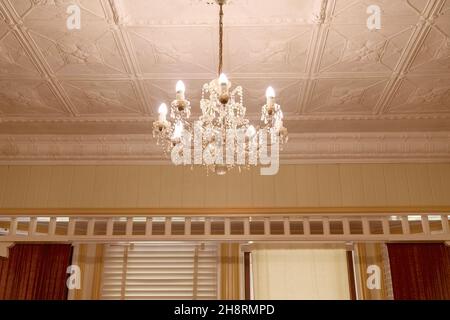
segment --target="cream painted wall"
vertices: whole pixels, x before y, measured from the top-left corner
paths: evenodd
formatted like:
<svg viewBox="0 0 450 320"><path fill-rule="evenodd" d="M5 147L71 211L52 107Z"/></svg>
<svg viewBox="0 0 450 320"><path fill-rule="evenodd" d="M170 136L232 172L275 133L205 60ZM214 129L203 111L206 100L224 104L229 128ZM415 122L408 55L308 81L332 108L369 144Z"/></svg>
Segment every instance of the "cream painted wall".
<svg viewBox="0 0 450 320"><path fill-rule="evenodd" d="M166 208L297 207L341 207L414 206L450 206L450 164L342 164L338 165L284 165L277 176L259 176L259 170L245 171L241 174L234 172L222 177L213 175L207 176L203 169L194 169L170 166L0 166L0 208Z"/></svg>

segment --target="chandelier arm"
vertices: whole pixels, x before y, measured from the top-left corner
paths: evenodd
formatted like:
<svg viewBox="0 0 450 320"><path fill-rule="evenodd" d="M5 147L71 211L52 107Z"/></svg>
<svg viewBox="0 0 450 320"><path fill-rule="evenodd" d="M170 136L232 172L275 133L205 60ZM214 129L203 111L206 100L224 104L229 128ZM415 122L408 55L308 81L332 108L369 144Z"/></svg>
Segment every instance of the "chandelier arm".
<svg viewBox="0 0 450 320"><path fill-rule="evenodd" d="M222 72L223 66L223 15L224 17L223 4L221 3L218 5L220 6L219 19L219 61L218 72L219 76Z"/></svg>

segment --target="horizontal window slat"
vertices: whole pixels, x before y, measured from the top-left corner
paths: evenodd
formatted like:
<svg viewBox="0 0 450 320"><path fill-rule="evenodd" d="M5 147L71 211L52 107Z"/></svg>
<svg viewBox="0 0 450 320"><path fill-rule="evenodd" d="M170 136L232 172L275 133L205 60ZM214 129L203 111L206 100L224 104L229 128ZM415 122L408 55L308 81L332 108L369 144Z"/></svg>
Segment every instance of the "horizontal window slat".
<svg viewBox="0 0 450 320"><path fill-rule="evenodd" d="M179 257L181 256L172 256L162 257L164 256L152 257L146 256L144 257L128 257L128 261L132 261L138 263L144 263L148 262L153 263L165 263L163 262L169 263L188 262L192 263L194 260L194 256ZM119 264L123 261L123 257L119 257L109 258L109 257L105 259L104 258L104 262L110 264ZM207 256L198 257L198 262L213 262L217 261L217 257L212 255L213 256Z"/></svg>
<svg viewBox="0 0 450 320"><path fill-rule="evenodd" d="M168 290L168 291L177 289L190 290L192 291L192 282L190 283L173 283L151 284L134 284L126 283L126 290L144 290L155 291ZM216 284L212 283L207 284L198 284L198 290L206 289L210 290ZM104 290L118 290L116 285L104 285Z"/></svg>
<svg viewBox="0 0 450 320"><path fill-rule="evenodd" d="M193 273L185 274L150 274L144 273L142 274L127 274L125 278L129 280L155 280L159 279L163 280L168 279L192 279ZM121 274L104 274L103 279L107 281L119 280L123 278ZM216 278L216 272L212 272L210 273L202 273L197 275L197 279L201 280L205 279Z"/></svg>
<svg viewBox="0 0 450 320"><path fill-rule="evenodd" d="M193 292L192 286L190 287L169 287L165 288L165 287L154 288L154 289L143 287L128 287L127 285L127 290L124 291L127 293L141 293L145 292L150 294L155 293L161 294L162 293L174 293L172 292L185 293L192 294ZM210 292L216 291L212 288L206 288L202 289L200 287L197 291L198 293L203 292L207 292L212 293ZM104 292L120 292L123 290L117 289L113 289L105 288Z"/></svg>

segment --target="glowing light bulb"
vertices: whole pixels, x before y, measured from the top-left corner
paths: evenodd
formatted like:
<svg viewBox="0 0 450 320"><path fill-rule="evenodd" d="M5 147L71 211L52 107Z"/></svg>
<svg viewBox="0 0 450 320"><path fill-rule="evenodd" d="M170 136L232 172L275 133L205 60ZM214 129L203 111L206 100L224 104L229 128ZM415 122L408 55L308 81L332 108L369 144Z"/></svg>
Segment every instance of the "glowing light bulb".
<svg viewBox="0 0 450 320"><path fill-rule="evenodd" d="M223 73L219 76L219 84L222 85L228 85L228 80L227 76Z"/></svg>
<svg viewBox="0 0 450 320"><path fill-rule="evenodd" d="M162 103L159 108L158 110L159 114L162 114L167 115L168 111L167 105L164 103Z"/></svg>
<svg viewBox="0 0 450 320"><path fill-rule="evenodd" d="M273 86L272 88L271 86L267 88L266 93L266 97L269 98L274 98L276 97L275 90L274 91Z"/></svg>
<svg viewBox="0 0 450 320"><path fill-rule="evenodd" d="M179 93L184 93L186 89L185 88L185 83L184 85L183 81L179 80L176 85L176 92Z"/></svg>
<svg viewBox="0 0 450 320"><path fill-rule="evenodd" d="M159 121L162 122L166 121L166 118L168 111L167 105L164 103L162 103L159 108L158 110L159 114Z"/></svg>
<svg viewBox="0 0 450 320"><path fill-rule="evenodd" d="M176 98L179 102L180 101L185 99L185 89L186 91L185 85L182 80L181 82L181 80L177 82L176 87Z"/></svg>
<svg viewBox="0 0 450 320"><path fill-rule="evenodd" d="M267 101L266 103L269 108L269 109L273 110L273 109L275 102L275 91L272 87L268 87L266 91L266 95Z"/></svg>
<svg viewBox="0 0 450 320"><path fill-rule="evenodd" d="M183 133L184 127L182 122L177 122L175 125L174 131L173 134L173 139L177 139L181 138L181 137Z"/></svg>

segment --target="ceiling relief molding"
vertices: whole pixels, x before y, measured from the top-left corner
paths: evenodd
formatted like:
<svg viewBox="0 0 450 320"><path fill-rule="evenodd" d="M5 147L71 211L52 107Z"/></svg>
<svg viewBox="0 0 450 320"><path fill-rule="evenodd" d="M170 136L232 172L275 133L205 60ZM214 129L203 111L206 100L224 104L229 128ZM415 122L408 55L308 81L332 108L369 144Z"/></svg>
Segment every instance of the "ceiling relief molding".
<svg viewBox="0 0 450 320"><path fill-rule="evenodd" d="M138 0L109 0L114 2L114 5L121 8L120 20L123 25L132 27L145 26L216 26L217 23L215 15L217 8L214 0L172 0L168 6L160 7L156 1ZM294 2L286 3L274 7L272 3L264 3L259 0L229 0L226 9L230 15L227 19L227 25L232 26L249 26L260 25L267 26L300 25L317 23L322 18L321 14L322 0L302 0L301 6L302 10L297 10L298 4ZM158 10L162 14L155 14L150 17L144 12L157 12ZM179 9L183 7L183 11Z"/></svg>
<svg viewBox="0 0 450 320"><path fill-rule="evenodd" d="M308 53L306 62L307 68L305 73L307 74L307 79L300 93L299 101L300 101L297 115L304 113L308 102L311 98L314 85L313 80L314 76L319 70L320 60L321 62L326 41L327 34L329 30L329 19L331 16L333 11L333 7L328 0L321 0L320 7L320 11L316 18L316 25L313 32L312 41L310 45L310 49Z"/></svg>
<svg viewBox="0 0 450 320"><path fill-rule="evenodd" d="M450 132L444 133L381 133L353 134L349 133L335 134L294 134L290 136L290 141L286 148L281 154L281 159L285 163L320 162L347 163L358 162L441 162L450 160ZM14 136L0 135L0 164L31 164L72 163L79 164L101 162L113 162L119 164L129 164L138 163L142 164L169 163L169 159L163 158L160 153L152 138L147 135L133 135L119 136L115 135L71 136L57 135L35 136L20 135Z"/></svg>
<svg viewBox="0 0 450 320"><path fill-rule="evenodd" d="M8 0L3 0L0 3L0 10L5 17L10 21L10 26L17 37L22 47L27 53L40 73L42 78L47 81L55 97L59 100L61 108L69 115L74 116L76 115L76 110L69 100L59 82L53 74L50 69L47 62L29 33L29 29L26 27L22 18L17 12Z"/></svg>
<svg viewBox="0 0 450 320"><path fill-rule="evenodd" d="M378 114L390 112L391 107L391 103L405 80L406 75L410 72L411 67L420 52L424 50L423 45L431 30L436 18L442 9L442 7L446 0L436 0L434 1L429 1L423 12L420 16L414 32L412 36L409 40L403 55L401 57L392 75L391 82L387 87L387 91L378 104L376 108Z"/></svg>
<svg viewBox="0 0 450 320"><path fill-rule="evenodd" d="M109 6L108 15L109 13L109 22L111 27L117 36L119 44L126 59L128 68L131 73L131 77L136 86L138 98L140 102L142 110L144 114L151 114L151 107L150 102L146 94L143 80L142 71L140 67L136 56L136 52L133 47L128 33L124 26L125 25L123 12L124 10L120 0L102 0L104 7Z"/></svg>
<svg viewBox="0 0 450 320"><path fill-rule="evenodd" d="M361 130L385 131L387 120L392 130L411 132L446 131L450 129L450 6L448 0L301 0L232 0L226 8L225 41L226 68L232 81L242 83L248 98L245 102L250 120L257 120L264 98L262 85L269 83L276 89L285 110L285 119L291 133L310 132L316 147L306 140L293 139L284 154L285 158L304 159L309 156L302 146L316 150L311 157L332 159L331 150L335 150L337 159L345 159L343 137L334 146L326 135L319 150L319 139L315 132L347 132L355 138ZM215 74L217 7L205 5L209 0L0 0L0 134L35 134L38 142L42 133L67 134L113 134L125 136L150 132L157 107L162 101L171 101L176 80L185 80L188 98L193 102L193 114L199 111L200 86ZM65 27L66 6L74 3L81 6L83 31L67 31ZM379 4L383 11L382 30L367 32L366 9L369 4ZM35 144L45 149L62 144L57 140ZM133 136L129 142L139 158L143 153ZM159 158L160 150L153 151L143 155L149 159ZM347 159L365 158L353 149ZM442 137L432 134L429 139L436 139L437 145L444 146ZM112 155L118 152L116 145L106 142ZM377 158L375 149L368 149L366 157ZM426 158L418 153L403 153L412 158ZM380 157L389 159L388 151L380 151ZM357 139L348 137L348 143L358 144ZM387 146L394 146L394 140L389 136ZM366 133L362 144L370 146ZM73 155L70 140L66 151ZM412 138L412 142L432 144ZM443 158L437 151L430 155ZM89 151L96 157L96 151Z"/></svg>
<svg viewBox="0 0 450 320"><path fill-rule="evenodd" d="M63 130L65 124L72 124L81 123L92 124L99 123L103 124L126 123L130 124L143 123L148 123L150 126L155 119L154 116L145 115L141 116L134 116L124 113L108 114L112 117L105 117L105 115L80 116L76 117L54 116L50 117L44 116L32 118L21 116L4 116L0 111L0 123L11 124L35 125L48 123L60 125ZM450 114L444 112L426 113L428 112L418 113L393 113L380 115L368 114L314 114L290 115L287 121L369 121L404 120L408 121L415 120L450 120ZM261 117L255 114L248 116L250 120L257 120Z"/></svg>
<svg viewBox="0 0 450 320"><path fill-rule="evenodd" d="M392 104L389 110L390 113L424 113L432 112L446 114L450 111L450 74L445 77L429 77L426 82L422 80L425 78L418 78L413 76L405 77L398 90L397 96L393 99Z"/></svg>

